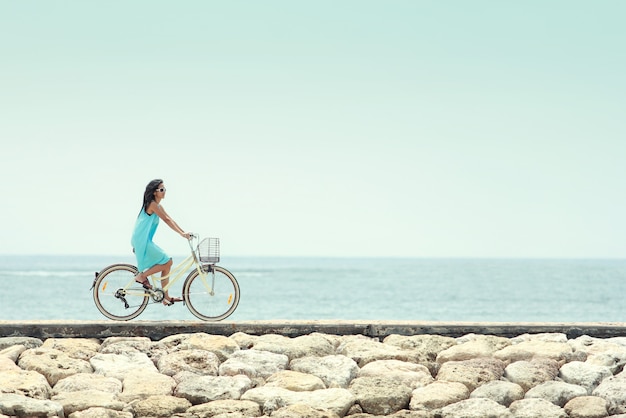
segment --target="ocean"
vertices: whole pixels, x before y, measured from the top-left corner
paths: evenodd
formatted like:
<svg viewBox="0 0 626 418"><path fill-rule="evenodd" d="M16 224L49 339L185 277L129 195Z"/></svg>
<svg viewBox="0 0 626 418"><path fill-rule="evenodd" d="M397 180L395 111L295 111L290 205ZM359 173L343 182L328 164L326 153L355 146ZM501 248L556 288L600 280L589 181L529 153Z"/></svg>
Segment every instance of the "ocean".
<svg viewBox="0 0 626 418"><path fill-rule="evenodd" d="M219 265L234 273L240 285L241 298L238 308L226 321L271 320L420 320L424 321L553 322L626 322L626 260L588 259L465 259L373 258L337 258L223 257ZM121 262L134 263L133 257L91 256L10 256L0 256L0 320L108 320L95 308L91 288L95 272L110 264ZM197 320L181 302L170 307L152 303L136 320ZM183 279L169 293L180 296ZM181 261L184 257L175 257L174 262Z"/></svg>

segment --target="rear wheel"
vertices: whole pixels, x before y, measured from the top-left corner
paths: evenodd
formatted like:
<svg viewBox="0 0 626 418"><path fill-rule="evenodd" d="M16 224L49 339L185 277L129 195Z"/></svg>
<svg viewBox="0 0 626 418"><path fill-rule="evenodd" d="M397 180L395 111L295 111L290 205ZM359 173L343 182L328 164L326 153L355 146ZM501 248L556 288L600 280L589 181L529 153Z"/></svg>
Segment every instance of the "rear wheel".
<svg viewBox="0 0 626 418"><path fill-rule="evenodd" d="M135 318L144 311L149 301L149 296L140 284L134 282L134 277L138 272L137 267L126 264L116 264L105 268L98 274L94 282L93 295L95 303L99 311L105 316L110 319L123 321Z"/></svg>
<svg viewBox="0 0 626 418"><path fill-rule="evenodd" d="M206 274L200 275L196 269L188 275L183 286L183 296L190 312L201 320L210 321L219 321L225 319L233 313L238 305L240 297L240 289L237 281L232 273L221 267L212 265L202 266Z"/></svg>

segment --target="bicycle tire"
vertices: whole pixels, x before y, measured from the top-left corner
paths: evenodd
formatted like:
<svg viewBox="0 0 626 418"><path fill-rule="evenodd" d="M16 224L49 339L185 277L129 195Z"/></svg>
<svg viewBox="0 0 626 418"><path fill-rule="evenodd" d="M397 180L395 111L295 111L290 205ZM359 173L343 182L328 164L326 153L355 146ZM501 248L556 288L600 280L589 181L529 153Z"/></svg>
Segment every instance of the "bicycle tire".
<svg viewBox="0 0 626 418"><path fill-rule="evenodd" d="M197 270L192 271L185 280L183 287L183 297L188 308L193 315L202 320L207 321L220 321L231 315L237 307L240 299L240 290L239 285L234 275L227 270L218 266L211 265L203 267L207 273L207 282L204 282Z"/></svg>
<svg viewBox="0 0 626 418"><path fill-rule="evenodd" d="M145 310L149 301L149 296L143 291L143 287L139 284L134 284L127 290L123 289L134 277L138 273L138 269L134 266L127 264L115 264L105 268L98 274L94 283L93 294L94 301L98 309L103 315L112 320L125 321L135 318Z"/></svg>

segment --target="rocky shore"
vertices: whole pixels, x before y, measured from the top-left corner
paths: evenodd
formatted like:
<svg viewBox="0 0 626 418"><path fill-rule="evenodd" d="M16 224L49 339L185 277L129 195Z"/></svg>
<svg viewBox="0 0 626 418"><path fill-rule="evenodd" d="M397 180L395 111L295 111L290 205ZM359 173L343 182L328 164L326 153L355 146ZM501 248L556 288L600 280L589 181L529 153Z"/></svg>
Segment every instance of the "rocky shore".
<svg viewBox="0 0 626 418"><path fill-rule="evenodd" d="M110 337L105 339L8 337L0 338L0 416L92 418L173 417L291 417L330 418L341 417L362 418L379 416L429 418L515 417L522 418L581 418L626 417L626 372L622 372L626 359L626 337L600 339L584 335L569 339L561 333L526 334L511 338L488 335L469 334L458 338L435 335L389 335L382 340L358 335L343 336L315 333L291 338L274 334L257 336L239 332L227 336L196 333L171 335L154 342L146 337Z"/></svg>

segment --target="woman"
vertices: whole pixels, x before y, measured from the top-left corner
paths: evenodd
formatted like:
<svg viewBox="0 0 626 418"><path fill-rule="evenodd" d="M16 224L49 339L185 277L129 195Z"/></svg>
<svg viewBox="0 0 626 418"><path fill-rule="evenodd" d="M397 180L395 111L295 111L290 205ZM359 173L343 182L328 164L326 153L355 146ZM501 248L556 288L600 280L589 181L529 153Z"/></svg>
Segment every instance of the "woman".
<svg viewBox="0 0 626 418"><path fill-rule="evenodd" d="M191 234L183 231L178 225L166 212L160 204L165 196L166 191L162 179L154 179L146 187L143 199L143 205L136 221L131 241L138 265L139 272L135 277L135 281L141 284L147 289L152 288L148 280L149 276L161 272L161 277L168 275L172 265L172 259L161 248L154 244L152 240L161 219L184 238L189 239ZM180 298L170 297L167 290L164 294L163 305L170 306L183 300ZM162 288L168 284L169 279L163 279Z"/></svg>

